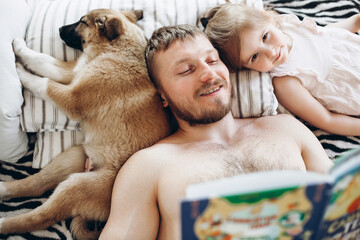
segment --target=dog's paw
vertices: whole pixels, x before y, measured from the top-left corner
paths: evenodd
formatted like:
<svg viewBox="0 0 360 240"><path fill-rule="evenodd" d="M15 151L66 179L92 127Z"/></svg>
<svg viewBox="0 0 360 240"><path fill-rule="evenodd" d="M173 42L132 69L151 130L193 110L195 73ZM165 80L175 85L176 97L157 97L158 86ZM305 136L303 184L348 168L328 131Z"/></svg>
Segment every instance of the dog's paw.
<svg viewBox="0 0 360 240"><path fill-rule="evenodd" d="M13 44L13 50L15 54L17 57L21 57L22 51L25 49L27 49L26 43L25 43L24 39L20 38L15 38L13 41L12 46Z"/></svg>
<svg viewBox="0 0 360 240"><path fill-rule="evenodd" d="M6 217L0 217L0 234L7 234L9 233L7 229L9 228L8 225L10 224L7 222L8 218Z"/></svg>
<svg viewBox="0 0 360 240"><path fill-rule="evenodd" d="M31 80L36 76L26 70L21 63L17 62L16 63L16 70L18 74L20 80L22 84L25 88L29 88L30 83L31 81Z"/></svg>
<svg viewBox="0 0 360 240"><path fill-rule="evenodd" d="M47 91L47 87L48 79L33 74L26 70L22 64L18 62L16 62L16 69L21 82L23 86L32 92L37 96L45 100L49 100L46 93Z"/></svg>
<svg viewBox="0 0 360 240"><path fill-rule="evenodd" d="M34 60L35 51L27 47L25 41L21 38L15 38L13 41L12 46L13 44L13 50L16 58L16 62L20 62L24 67L25 68L29 70L34 71L33 67L44 67L40 65Z"/></svg>
<svg viewBox="0 0 360 240"><path fill-rule="evenodd" d="M4 182L0 182L0 199L6 199L8 195L8 192Z"/></svg>
<svg viewBox="0 0 360 240"><path fill-rule="evenodd" d="M2 233L2 229L3 223L5 219L4 217L0 217L0 233Z"/></svg>

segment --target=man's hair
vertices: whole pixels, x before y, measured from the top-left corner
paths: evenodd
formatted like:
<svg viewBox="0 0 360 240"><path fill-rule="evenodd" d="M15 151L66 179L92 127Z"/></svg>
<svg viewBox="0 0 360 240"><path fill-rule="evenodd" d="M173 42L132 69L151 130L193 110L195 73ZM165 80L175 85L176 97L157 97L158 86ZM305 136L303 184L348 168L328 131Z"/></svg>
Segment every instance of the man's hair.
<svg viewBox="0 0 360 240"><path fill-rule="evenodd" d="M274 14L270 11L264 11L242 4L226 3L215 7L206 12L201 20L205 28L205 32L208 36L214 46L219 52L219 54L223 62L233 71L240 70L243 64L240 59L240 45L241 47L240 36L244 31L257 29L260 26L264 26L275 21L274 18Z"/></svg>
<svg viewBox="0 0 360 240"><path fill-rule="evenodd" d="M154 72L154 56L159 52L164 51L168 49L172 43L178 40L184 41L186 38L190 37L194 38L199 35L206 36L204 37L208 38L206 34L202 32L202 30L195 26L184 24L185 25L168 26L162 27L154 31L151 37L148 42L145 52L146 62L148 70L149 75L151 79L158 88L162 87L159 80ZM166 67L165 65L161 67Z"/></svg>

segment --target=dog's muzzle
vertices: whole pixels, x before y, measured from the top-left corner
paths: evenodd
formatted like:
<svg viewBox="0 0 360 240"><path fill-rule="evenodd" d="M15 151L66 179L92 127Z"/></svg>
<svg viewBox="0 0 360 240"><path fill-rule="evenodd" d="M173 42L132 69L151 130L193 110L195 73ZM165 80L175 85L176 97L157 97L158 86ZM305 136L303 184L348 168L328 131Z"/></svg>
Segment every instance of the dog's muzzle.
<svg viewBox="0 0 360 240"><path fill-rule="evenodd" d="M82 44L82 40L81 36L77 33L76 28L78 26L79 22L77 22L72 24L63 26L59 28L60 37L65 43L68 46L82 51L83 49Z"/></svg>

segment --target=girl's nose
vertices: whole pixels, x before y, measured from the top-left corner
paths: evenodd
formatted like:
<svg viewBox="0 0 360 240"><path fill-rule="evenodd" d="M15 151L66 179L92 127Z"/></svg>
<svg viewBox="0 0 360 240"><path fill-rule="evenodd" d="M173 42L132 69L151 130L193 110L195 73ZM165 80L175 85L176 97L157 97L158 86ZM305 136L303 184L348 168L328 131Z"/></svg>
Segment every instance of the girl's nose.
<svg viewBox="0 0 360 240"><path fill-rule="evenodd" d="M265 48L265 53L267 57L273 57L276 53L275 48L274 48L270 46L269 46Z"/></svg>

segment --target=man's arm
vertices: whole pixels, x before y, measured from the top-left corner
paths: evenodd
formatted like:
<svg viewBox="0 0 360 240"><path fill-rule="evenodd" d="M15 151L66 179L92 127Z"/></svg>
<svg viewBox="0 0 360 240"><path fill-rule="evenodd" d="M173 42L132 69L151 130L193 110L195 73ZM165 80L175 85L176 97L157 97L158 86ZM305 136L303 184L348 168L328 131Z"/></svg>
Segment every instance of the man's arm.
<svg viewBox="0 0 360 240"><path fill-rule="evenodd" d="M116 239L118 240L122 239L126 240L131 239L141 240L156 239L159 226L159 213L157 205L157 175L154 161L150 161L145 151L140 151L132 156L124 165L120 170L115 181L112 196L110 215L103 231L99 239L104 240Z"/></svg>
<svg viewBox="0 0 360 240"><path fill-rule="evenodd" d="M338 27L346 29L353 33L355 33L359 31L360 29L360 14L356 14L348 18L335 23L330 24L325 27Z"/></svg>

